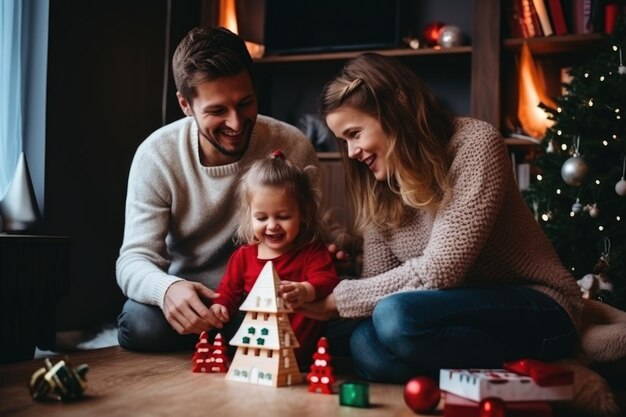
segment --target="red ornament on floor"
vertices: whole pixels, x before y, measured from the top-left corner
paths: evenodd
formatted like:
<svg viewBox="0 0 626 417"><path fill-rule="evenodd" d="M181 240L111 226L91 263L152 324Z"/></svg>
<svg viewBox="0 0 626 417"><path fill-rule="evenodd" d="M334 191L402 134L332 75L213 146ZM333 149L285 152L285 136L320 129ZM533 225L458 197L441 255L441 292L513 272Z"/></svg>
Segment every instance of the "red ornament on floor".
<svg viewBox="0 0 626 417"><path fill-rule="evenodd" d="M498 398L486 398L480 402L479 410L480 410L479 417L506 417L506 409L504 401Z"/></svg>
<svg viewBox="0 0 626 417"><path fill-rule="evenodd" d="M404 389L404 400L408 407L416 413L422 413L432 410L437 407L441 397L441 392L436 381L430 377L424 376L418 376L408 381Z"/></svg>

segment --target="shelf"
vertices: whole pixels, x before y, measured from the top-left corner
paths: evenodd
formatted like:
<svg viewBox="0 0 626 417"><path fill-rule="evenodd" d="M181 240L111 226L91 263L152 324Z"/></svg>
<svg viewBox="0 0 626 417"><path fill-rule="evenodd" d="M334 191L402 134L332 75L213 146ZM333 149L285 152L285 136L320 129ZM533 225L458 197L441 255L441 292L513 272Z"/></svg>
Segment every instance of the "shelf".
<svg viewBox="0 0 626 417"><path fill-rule="evenodd" d="M444 48L427 48L417 49L405 48L387 49L367 50L336 52L284 55L271 55L255 60L255 64L285 63L290 62L300 62L330 60L342 60L354 58L366 52L372 52L384 55L398 57L428 56L466 54L471 54L472 50L472 46L462 46L443 49Z"/></svg>
<svg viewBox="0 0 626 417"><path fill-rule="evenodd" d="M607 39L605 35L598 33L593 33L589 34L580 34L559 36L539 37L524 39L520 38L504 39L503 44L505 49L513 51L518 51L521 47L523 43L527 43L532 53L537 54L554 54L577 53L594 50L599 46L607 43Z"/></svg>

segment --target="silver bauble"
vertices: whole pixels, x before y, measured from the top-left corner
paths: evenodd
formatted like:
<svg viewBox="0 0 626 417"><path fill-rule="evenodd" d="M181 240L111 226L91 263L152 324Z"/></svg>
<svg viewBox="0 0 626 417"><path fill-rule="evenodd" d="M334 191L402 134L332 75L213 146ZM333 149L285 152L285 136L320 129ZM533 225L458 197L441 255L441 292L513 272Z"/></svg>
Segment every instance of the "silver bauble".
<svg viewBox="0 0 626 417"><path fill-rule="evenodd" d="M624 196L626 195L626 181L623 177L621 180L617 182L615 186L615 190L618 195L623 197Z"/></svg>
<svg viewBox="0 0 626 417"><path fill-rule="evenodd" d="M588 166L586 162L578 155L574 155L565 161L562 167L561 171L561 175L565 183L569 185L574 187L578 187L582 185L585 180L587 176L588 170Z"/></svg>
<svg viewBox="0 0 626 417"><path fill-rule="evenodd" d="M571 209L571 211L577 214L581 213L583 210L583 205L581 204L579 199L577 199L575 203L573 205Z"/></svg>
<svg viewBox="0 0 626 417"><path fill-rule="evenodd" d="M463 35L462 31L458 26L450 25L444 25L440 30L437 42L440 47L445 48L449 48L463 45Z"/></svg>

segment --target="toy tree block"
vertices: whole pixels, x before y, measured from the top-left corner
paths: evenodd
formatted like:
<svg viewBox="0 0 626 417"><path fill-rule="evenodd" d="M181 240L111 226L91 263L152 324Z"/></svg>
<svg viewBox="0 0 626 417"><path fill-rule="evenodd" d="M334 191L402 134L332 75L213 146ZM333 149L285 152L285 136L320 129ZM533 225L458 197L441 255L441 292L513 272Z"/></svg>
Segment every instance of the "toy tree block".
<svg viewBox="0 0 626 417"><path fill-rule="evenodd" d="M318 340L316 352L313 355L313 363L310 367L310 372L307 374L306 379L309 383L308 391L318 393L329 394L333 394L332 384L336 382L336 379L333 373L333 369L330 365L331 356L328 353L328 341L323 337Z"/></svg>
<svg viewBox="0 0 626 417"><path fill-rule="evenodd" d="M268 261L265 265L250 292L239 309L246 312L242 323L229 343L238 347L226 377L229 380L276 387L297 384L302 382L302 376L299 370L294 351L299 345L292 328L288 316L293 310L285 305L283 300L278 294L280 283L280 278L275 270L272 262Z"/></svg>
<svg viewBox="0 0 626 417"><path fill-rule="evenodd" d="M216 334L213 344L209 344L207 332L202 332L196 345L196 351L192 358L193 367L191 371L195 372L214 373L227 372L229 361L228 357L225 353L222 337L220 333Z"/></svg>
<svg viewBox="0 0 626 417"><path fill-rule="evenodd" d="M486 398L498 398L506 402L515 401L550 401L571 400L573 396L573 384L569 383L558 385L542 386L536 383L531 377L511 372L504 369L440 369L440 390L474 401L479 402Z"/></svg>
<svg viewBox="0 0 626 417"><path fill-rule="evenodd" d="M200 334L199 339L195 346L196 350L192 358L193 367L191 372L209 372L209 369L207 361L210 356L210 345L208 341L208 335L206 331L205 331Z"/></svg>

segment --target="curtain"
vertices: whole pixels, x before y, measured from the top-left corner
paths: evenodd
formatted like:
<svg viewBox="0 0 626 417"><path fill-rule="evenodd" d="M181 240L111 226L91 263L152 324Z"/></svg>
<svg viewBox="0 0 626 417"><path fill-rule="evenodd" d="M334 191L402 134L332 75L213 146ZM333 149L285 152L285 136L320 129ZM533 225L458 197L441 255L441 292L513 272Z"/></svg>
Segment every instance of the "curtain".
<svg viewBox="0 0 626 417"><path fill-rule="evenodd" d="M0 200L4 195L10 182L20 154L23 148L23 108L22 95L23 91L22 80L22 28L23 0L1 0L0 5Z"/></svg>
<svg viewBox="0 0 626 417"><path fill-rule="evenodd" d="M14 174L20 154L24 152L29 166L34 189L39 205L39 210L43 213L45 158L45 135L48 35L49 19L49 0L0 0L0 200L4 197Z"/></svg>

